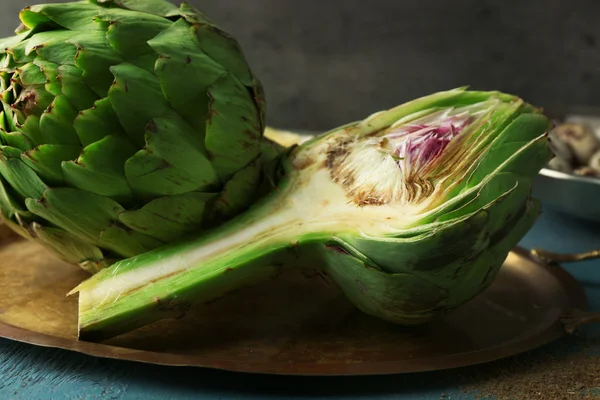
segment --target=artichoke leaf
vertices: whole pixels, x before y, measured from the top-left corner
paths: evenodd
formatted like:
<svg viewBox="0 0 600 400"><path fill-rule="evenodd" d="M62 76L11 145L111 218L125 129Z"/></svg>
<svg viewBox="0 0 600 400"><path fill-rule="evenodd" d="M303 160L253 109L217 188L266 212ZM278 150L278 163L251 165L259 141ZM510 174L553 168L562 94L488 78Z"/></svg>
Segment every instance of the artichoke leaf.
<svg viewBox="0 0 600 400"><path fill-rule="evenodd" d="M340 287L346 296L357 308L366 313L394 323L405 325L416 325L428 320L435 315L436 310L443 307L447 302L448 295L447 290L428 282L413 274L401 272L387 273L372 267L362 259L351 254L348 250L350 246L342 241L338 240L319 247L325 264L324 270Z"/></svg>
<svg viewBox="0 0 600 400"><path fill-rule="evenodd" d="M128 138L119 121L115 114L109 99L105 98L96 101L92 108L81 111L75 119L74 126L76 132L83 147L86 147L101 140L105 137L111 135L118 135L122 138Z"/></svg>
<svg viewBox="0 0 600 400"><path fill-rule="evenodd" d="M64 161L76 159L81 152L81 148L77 146L53 144L44 144L36 147L36 148L21 154L21 159L46 182L49 184L62 184L64 180L61 164Z"/></svg>
<svg viewBox="0 0 600 400"><path fill-rule="evenodd" d="M210 115L208 90L216 81L228 72L225 68L211 59L208 55L198 50L190 35L190 28L184 20L180 20L148 42L154 51L161 56L156 63L155 68L164 95L173 108L177 109L182 117L194 128L203 133ZM189 82L196 82L203 90L198 90L198 86L190 86ZM197 68L198 65L203 65L202 69Z"/></svg>
<svg viewBox="0 0 600 400"><path fill-rule="evenodd" d="M191 191L213 191L219 188L220 182L212 163L204 153L203 144L200 138L194 136L189 126L184 121L173 118L156 118L147 126L145 149L139 151L125 163L125 173L128 181L133 190L142 196L153 197L181 194Z"/></svg>
<svg viewBox="0 0 600 400"><path fill-rule="evenodd" d="M157 77L145 70L130 63L123 63L109 68L115 77L115 81L108 93L109 100L122 126L134 145L140 148L145 145L144 135L148 124L154 119L165 115L170 112L170 107L167 101L163 96Z"/></svg>
<svg viewBox="0 0 600 400"><path fill-rule="evenodd" d="M177 16L179 13L178 8L170 2L166 0L146 0L142 1L136 0L91 0L102 5L107 5L114 4L125 9L165 17L170 17Z"/></svg>
<svg viewBox="0 0 600 400"><path fill-rule="evenodd" d="M26 199L27 209L39 217L43 218L56 226L93 244L98 245L100 234L111 226L118 218L119 213L123 212L124 208L116 202L106 197L78 189L68 188L50 188L43 193L43 197L39 200L32 198Z"/></svg>
<svg viewBox="0 0 600 400"><path fill-rule="evenodd" d="M133 194L125 176L124 164L136 151L135 147L127 140L117 135L108 135L102 139L85 147L78 158L74 158L69 161L63 162L60 166L66 183L74 187L111 198L121 204L125 204L132 201ZM110 153L110 157L105 156Z"/></svg>
<svg viewBox="0 0 600 400"><path fill-rule="evenodd" d="M151 201L139 209L127 211L119 214L119 220L128 227L136 231L150 236L165 242L170 242L185 235L190 235L201 230L207 204L217 196L213 193L192 192L179 195L161 197Z"/></svg>
<svg viewBox="0 0 600 400"><path fill-rule="evenodd" d="M7 183L21 196L21 200L30 199L41 199L47 189L46 185L38 176L20 157L20 150L10 147L4 146L0 148L0 173Z"/></svg>

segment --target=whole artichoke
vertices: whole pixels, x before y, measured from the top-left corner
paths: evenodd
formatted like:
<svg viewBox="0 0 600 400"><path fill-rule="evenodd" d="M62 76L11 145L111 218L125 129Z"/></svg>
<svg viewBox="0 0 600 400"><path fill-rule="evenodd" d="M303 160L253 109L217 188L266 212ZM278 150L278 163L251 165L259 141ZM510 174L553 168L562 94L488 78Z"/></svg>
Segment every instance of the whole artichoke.
<svg viewBox="0 0 600 400"><path fill-rule="evenodd" d="M262 134L265 126L265 103L261 84L251 71L237 42L198 11L186 4L178 7L164 0L91 0L64 4L46 4L25 8L20 15L22 23L15 36L0 40L0 190L1 217L23 236L37 240L55 251L66 261L78 263L92 274L119 259L137 255L226 220L242 211L256 199L262 172L261 161Z"/></svg>

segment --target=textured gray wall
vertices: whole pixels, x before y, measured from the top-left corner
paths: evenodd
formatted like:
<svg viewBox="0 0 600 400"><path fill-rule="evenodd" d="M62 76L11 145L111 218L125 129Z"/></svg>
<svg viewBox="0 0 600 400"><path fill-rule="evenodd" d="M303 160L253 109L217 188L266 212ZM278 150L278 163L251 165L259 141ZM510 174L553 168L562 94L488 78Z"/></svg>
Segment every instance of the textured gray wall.
<svg viewBox="0 0 600 400"><path fill-rule="evenodd" d="M268 98L269 123L274 126L314 129L325 129L363 117L373 112L431 92L464 85L479 89L496 89L515 93L540 106L584 105L600 107L600 0L375 0L371 2L358 0L190 0L209 16L239 39L253 68L264 83ZM9 35L15 26L17 11L25 5L40 2L33 0L0 0L0 36Z"/></svg>

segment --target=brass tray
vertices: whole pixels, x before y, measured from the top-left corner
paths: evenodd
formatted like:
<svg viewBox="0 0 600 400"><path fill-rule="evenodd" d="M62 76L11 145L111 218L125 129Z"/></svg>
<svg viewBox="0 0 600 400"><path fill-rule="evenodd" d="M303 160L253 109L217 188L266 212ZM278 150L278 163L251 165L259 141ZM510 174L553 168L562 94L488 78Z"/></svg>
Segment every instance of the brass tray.
<svg viewBox="0 0 600 400"><path fill-rule="evenodd" d="M548 343L566 334L561 318L573 309L586 309L586 298L579 284L560 267L539 264L520 248L511 252L492 286L482 295L432 324L416 328L400 328L364 315L347 302L335 286L321 277L289 272L272 281L243 290L192 311L183 318L158 323L100 344L76 341L77 298L64 295L87 276L84 272L57 259L37 245L19 238L0 237L0 336L36 345L61 348L95 356L174 366L193 366L258 373L301 375L358 375L404 373L443 369L487 362L519 353Z"/></svg>

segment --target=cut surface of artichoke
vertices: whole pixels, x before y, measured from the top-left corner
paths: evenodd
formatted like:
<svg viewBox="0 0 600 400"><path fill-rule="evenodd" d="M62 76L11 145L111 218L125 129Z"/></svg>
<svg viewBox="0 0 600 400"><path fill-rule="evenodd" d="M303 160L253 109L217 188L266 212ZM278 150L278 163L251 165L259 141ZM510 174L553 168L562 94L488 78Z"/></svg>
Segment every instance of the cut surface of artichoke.
<svg viewBox="0 0 600 400"><path fill-rule="evenodd" d="M119 262L74 289L79 293L79 323L81 339L100 340L186 310L193 304L206 302L233 290L275 275L281 265L319 265L361 310L392 322L409 325L424 322L469 300L488 286L508 252L533 223L540 207L529 197L531 178L550 158L546 134L550 127L548 119L518 98L495 92L474 92L458 89L427 96L331 131L290 149L277 170L277 187L245 213L199 238L174 244Z"/></svg>

